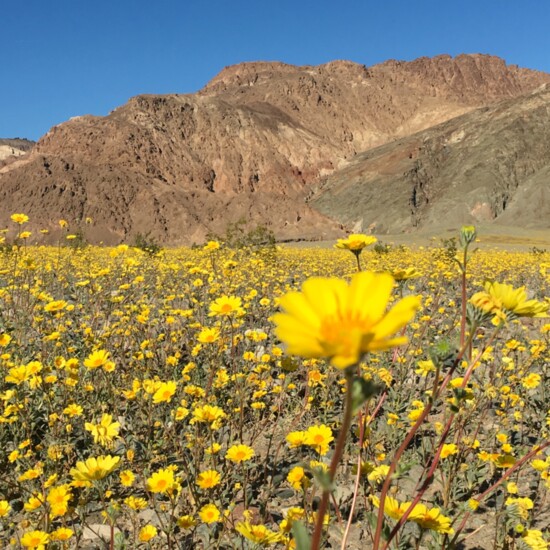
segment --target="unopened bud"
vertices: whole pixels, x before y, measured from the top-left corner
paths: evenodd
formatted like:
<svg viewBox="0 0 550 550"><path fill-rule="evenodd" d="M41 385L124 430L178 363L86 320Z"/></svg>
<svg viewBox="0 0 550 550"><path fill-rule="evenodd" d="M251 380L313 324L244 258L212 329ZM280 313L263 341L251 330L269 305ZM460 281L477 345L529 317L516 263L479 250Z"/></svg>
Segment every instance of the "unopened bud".
<svg viewBox="0 0 550 550"><path fill-rule="evenodd" d="M467 226L462 226L460 233L460 242L463 247L465 247L475 241L477 234L475 227L472 225Z"/></svg>

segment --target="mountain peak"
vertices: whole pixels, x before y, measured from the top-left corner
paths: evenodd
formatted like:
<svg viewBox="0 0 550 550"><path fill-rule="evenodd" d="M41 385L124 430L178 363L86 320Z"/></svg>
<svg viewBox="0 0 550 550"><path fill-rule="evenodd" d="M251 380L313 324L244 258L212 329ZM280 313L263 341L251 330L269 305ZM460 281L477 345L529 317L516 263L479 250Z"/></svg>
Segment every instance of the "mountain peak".
<svg viewBox="0 0 550 550"><path fill-rule="evenodd" d="M361 153L424 130L478 108L526 95L550 80L550 75L508 65L499 58L480 54L452 56L445 55L408 61L392 60L370 67L342 59L319 65L295 66L275 61L248 62L226 67L197 94L140 95L104 117L81 116L52 128L27 155L0 168L0 225L8 222L10 213L22 210L44 228L60 217L79 223L87 217L97 220L89 239L114 243L130 239L138 232L148 232L161 243L182 244L200 241L209 233L223 233L227 224L243 217L252 224L267 223L280 239L330 238L342 230L340 224L314 210L308 201L317 183L350 165Z"/></svg>

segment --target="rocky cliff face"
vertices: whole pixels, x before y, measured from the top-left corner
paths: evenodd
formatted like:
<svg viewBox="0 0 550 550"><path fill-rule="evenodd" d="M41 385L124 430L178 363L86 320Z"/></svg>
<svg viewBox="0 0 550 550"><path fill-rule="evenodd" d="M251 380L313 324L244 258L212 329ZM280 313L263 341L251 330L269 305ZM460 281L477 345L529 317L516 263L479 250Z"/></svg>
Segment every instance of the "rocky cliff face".
<svg viewBox="0 0 550 550"><path fill-rule="evenodd" d="M12 211L24 211L42 228L55 223L60 217L80 223L87 216L95 220L92 238L114 243L146 231L163 243L180 244L201 241L209 231L223 232L228 223L244 217L252 224L267 223L280 239L307 238L331 238L342 230L339 222L314 210L305 202L315 183L346 168L359 153L486 105L521 95L550 80L550 75L506 65L502 60L491 56L467 55L455 57L444 56L407 62L391 61L369 68L351 62L337 61L319 66L297 67L280 63L248 63L226 68L196 95L138 96L105 117L79 116L50 130L29 154L0 168L0 224L5 223Z"/></svg>
<svg viewBox="0 0 550 550"><path fill-rule="evenodd" d="M310 203L321 211L359 230L374 223L377 232L399 232L425 228L444 229L464 223L494 223L512 226L550 228L550 188L548 177L550 173L550 86L546 85L529 94L474 111L427 130L359 155L344 169L326 178L318 187Z"/></svg>

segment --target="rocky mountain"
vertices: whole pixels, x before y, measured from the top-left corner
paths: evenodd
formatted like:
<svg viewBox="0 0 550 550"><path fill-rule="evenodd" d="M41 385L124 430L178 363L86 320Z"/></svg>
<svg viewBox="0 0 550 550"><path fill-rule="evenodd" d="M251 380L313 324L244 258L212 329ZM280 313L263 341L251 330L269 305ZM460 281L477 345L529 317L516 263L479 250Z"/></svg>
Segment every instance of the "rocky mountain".
<svg viewBox="0 0 550 550"><path fill-rule="evenodd" d="M389 61L369 68L351 62L337 61L323 65L299 67L275 62L246 63L226 68L197 94L135 97L105 117L81 116L56 126L40 139L30 153L0 168L0 225L6 223L12 211L26 212L38 227L54 227L61 217L78 226L87 217L94 219L94 227L86 229L88 238L113 243L131 239L137 233L146 233L163 243L184 244L202 241L209 232L223 233L228 224L244 217L252 225L265 222L280 239L324 239L342 233L342 223L356 222L362 217L329 205L338 177L357 166L363 153L482 107L522 96L550 81L550 75L509 65L499 58L482 55L424 57L412 62ZM398 227L404 230L424 222L426 215L417 213ZM319 199L305 201L322 180Z"/></svg>
<svg viewBox="0 0 550 550"><path fill-rule="evenodd" d="M495 223L503 225L536 228L550 228L550 85L544 85L532 93L476 110L426 130L358 155L343 169L325 178L312 194L311 204L320 211L360 231L371 227L378 233L396 233L424 228L443 229L465 223Z"/></svg>

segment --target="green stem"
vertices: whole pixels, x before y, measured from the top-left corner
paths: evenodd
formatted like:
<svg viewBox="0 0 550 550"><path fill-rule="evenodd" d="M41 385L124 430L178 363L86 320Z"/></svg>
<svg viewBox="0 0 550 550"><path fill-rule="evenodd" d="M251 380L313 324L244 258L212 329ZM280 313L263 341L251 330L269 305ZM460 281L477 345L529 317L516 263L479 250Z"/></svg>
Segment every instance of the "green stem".
<svg viewBox="0 0 550 550"><path fill-rule="evenodd" d="M373 550L379 550L384 520L384 511L385 499L390 487L393 475L396 470L400 459L424 421L429 415L434 404L447 386L463 356L467 346L473 335L471 333L467 342L461 348L453 364L442 383L438 386L439 371L436 372L436 377L434 381L434 387L432 391L432 400L428 403L396 452L390 464L390 467L381 490L376 530L373 541ZM387 548L390 539L383 548ZM393 537L397 534L396 530L393 534ZM412 509L412 507L408 511L409 515Z"/></svg>
<svg viewBox="0 0 550 550"><path fill-rule="evenodd" d="M352 416L352 387L353 375L350 369L346 373L346 380L347 384L344 416L334 453L331 462L329 472L330 484L332 485L338 465L342 456L351 422ZM332 488L324 488L317 516L312 541L311 550L318 550L320 546L323 528L323 522Z"/></svg>
<svg viewBox="0 0 550 550"><path fill-rule="evenodd" d="M461 268L461 309L461 316L460 339L460 347L464 346L465 336L466 321L467 311L467 281L466 277L468 256L468 245L464 246L464 251L463 262Z"/></svg>
<svg viewBox="0 0 550 550"><path fill-rule="evenodd" d="M356 258L357 264L357 268L358 272L361 272L362 270L360 259L360 255L361 251L354 251L354 254Z"/></svg>

